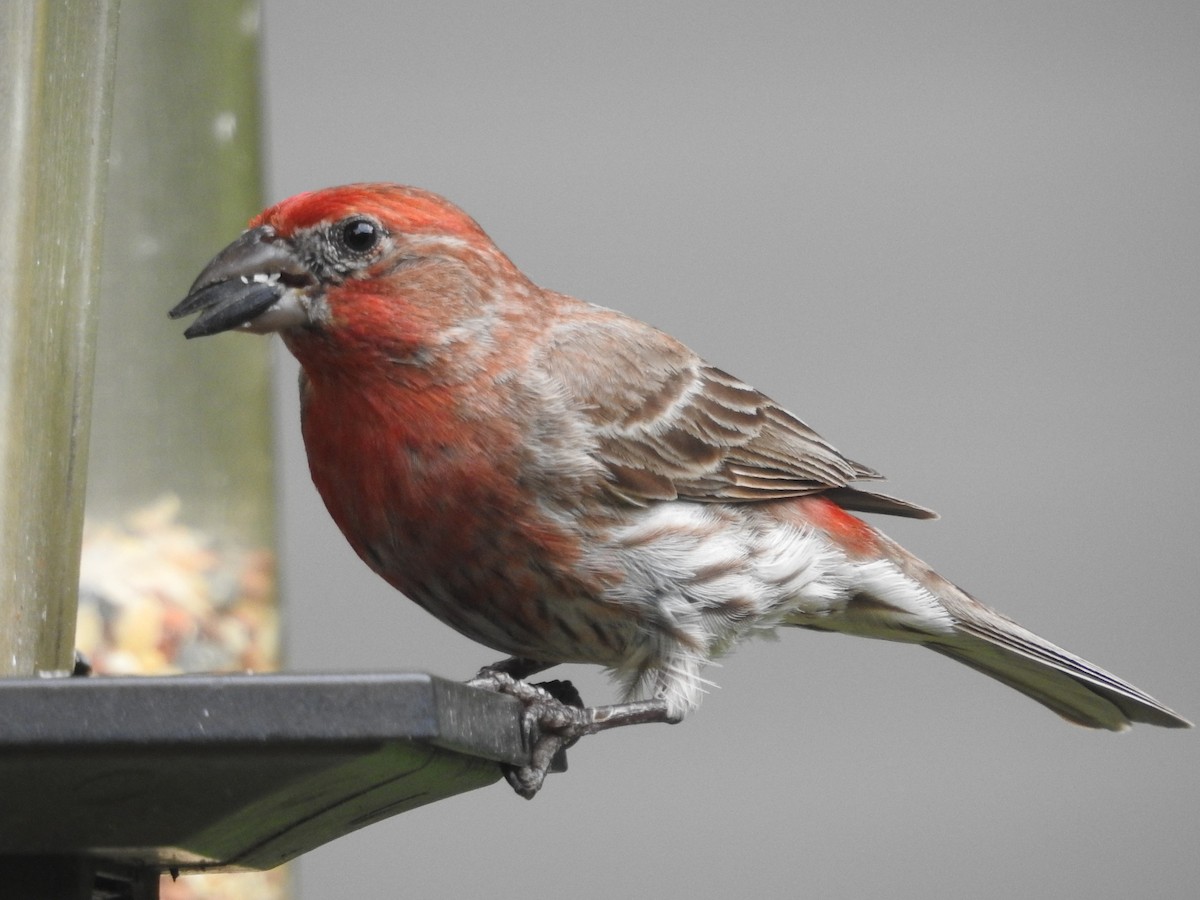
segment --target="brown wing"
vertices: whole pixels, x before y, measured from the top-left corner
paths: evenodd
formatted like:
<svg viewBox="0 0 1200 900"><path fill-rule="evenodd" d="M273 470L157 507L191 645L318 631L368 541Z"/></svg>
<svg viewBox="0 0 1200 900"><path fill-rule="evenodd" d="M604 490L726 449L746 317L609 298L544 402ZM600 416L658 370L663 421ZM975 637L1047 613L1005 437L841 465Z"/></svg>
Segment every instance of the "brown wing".
<svg viewBox="0 0 1200 900"><path fill-rule="evenodd" d="M882 478L877 472L842 455L814 431L757 390L700 359L684 345L649 326L607 310L591 309L590 313L556 327L539 364L589 418L599 433L595 452L608 471L612 492L637 504L678 498L701 501L758 501L825 492L848 509L930 518L933 512L893 498L848 487L850 481Z"/></svg>

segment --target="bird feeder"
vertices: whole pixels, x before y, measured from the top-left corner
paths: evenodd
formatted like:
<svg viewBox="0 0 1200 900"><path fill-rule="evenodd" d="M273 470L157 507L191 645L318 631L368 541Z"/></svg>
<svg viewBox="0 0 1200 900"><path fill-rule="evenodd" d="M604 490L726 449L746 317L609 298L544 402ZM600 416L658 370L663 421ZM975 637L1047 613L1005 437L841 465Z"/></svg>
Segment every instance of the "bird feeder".
<svg viewBox="0 0 1200 900"><path fill-rule="evenodd" d="M0 884L4 898L156 898L162 871L261 871L380 818L500 779L500 763L527 764L518 701L420 675L250 675L278 665L268 359L266 342L232 339L187 344L166 314L203 262L260 207L257 87L257 3L247 0L168 5L126 0L117 25L117 0L44 0L4 4L0 17L0 513L0 779ZM77 644L92 660L93 676L69 677Z"/></svg>

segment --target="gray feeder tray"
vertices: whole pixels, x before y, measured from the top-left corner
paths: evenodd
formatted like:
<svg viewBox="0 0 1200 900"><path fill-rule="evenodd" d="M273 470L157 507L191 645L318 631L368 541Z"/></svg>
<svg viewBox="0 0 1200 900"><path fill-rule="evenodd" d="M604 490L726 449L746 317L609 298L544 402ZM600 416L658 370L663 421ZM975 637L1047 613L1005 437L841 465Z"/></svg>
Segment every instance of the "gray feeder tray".
<svg viewBox="0 0 1200 900"><path fill-rule="evenodd" d="M422 674L95 677L33 680L0 679L0 882L6 885L4 896L40 896L34 893L6 893L24 877L35 881L53 860L83 864L91 873L155 873L171 869L265 870L370 823L421 805L496 782L502 775L498 763L526 764L520 705L515 699ZM129 892L129 898L156 894Z"/></svg>

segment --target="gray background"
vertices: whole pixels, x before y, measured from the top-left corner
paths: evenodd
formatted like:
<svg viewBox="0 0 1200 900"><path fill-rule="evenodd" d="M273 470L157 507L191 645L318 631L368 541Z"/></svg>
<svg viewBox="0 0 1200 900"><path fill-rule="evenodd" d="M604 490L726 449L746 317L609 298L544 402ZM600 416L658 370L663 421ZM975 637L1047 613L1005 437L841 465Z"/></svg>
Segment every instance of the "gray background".
<svg viewBox="0 0 1200 900"><path fill-rule="evenodd" d="M1136 682L1188 716L1200 716L1196 419L1200 326L1200 6L1192 2L820 3L330 3L266 2L264 25L270 199L351 180L397 180L437 190L466 208L535 281L647 319L777 398L851 455L890 474L890 489L942 512L939 523L882 522L887 531L977 595L1047 636ZM597 736L571 753L572 770L527 804L499 785L376 825L305 857L302 896L677 897L1193 897L1200 880L1200 735L1141 727L1121 737L1069 727L1030 701L946 660L915 648L799 632L745 646L711 674L721 685L688 722ZM464 678L496 654L456 635L398 596L354 558L310 487L299 438L292 361L278 352L283 554L290 664L295 669L419 669ZM569 668L593 703L613 696L598 673Z"/></svg>

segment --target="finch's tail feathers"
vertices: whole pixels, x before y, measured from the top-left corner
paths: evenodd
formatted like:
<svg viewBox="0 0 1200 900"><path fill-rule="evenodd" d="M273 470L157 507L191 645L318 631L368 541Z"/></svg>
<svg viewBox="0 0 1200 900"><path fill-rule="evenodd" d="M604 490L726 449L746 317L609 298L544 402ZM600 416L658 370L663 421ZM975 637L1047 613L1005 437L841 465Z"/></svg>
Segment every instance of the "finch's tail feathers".
<svg viewBox="0 0 1200 900"><path fill-rule="evenodd" d="M1045 640L1014 622L980 604L964 593L954 599L941 597L956 621L955 636L925 643L931 649L957 660L1025 694L1072 722L1080 725L1117 731L1126 730L1135 722L1175 728L1191 727L1191 723L1132 684Z"/></svg>

